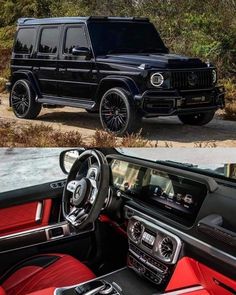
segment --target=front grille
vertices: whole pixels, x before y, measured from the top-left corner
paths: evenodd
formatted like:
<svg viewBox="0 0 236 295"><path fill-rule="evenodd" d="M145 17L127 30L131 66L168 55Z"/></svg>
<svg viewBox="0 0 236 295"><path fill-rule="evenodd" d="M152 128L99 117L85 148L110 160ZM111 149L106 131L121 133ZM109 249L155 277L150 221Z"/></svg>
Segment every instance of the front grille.
<svg viewBox="0 0 236 295"><path fill-rule="evenodd" d="M181 71L171 72L171 87L177 89L198 89L211 87L213 86L212 75L212 71L211 69L207 69L205 70L201 70Z"/></svg>

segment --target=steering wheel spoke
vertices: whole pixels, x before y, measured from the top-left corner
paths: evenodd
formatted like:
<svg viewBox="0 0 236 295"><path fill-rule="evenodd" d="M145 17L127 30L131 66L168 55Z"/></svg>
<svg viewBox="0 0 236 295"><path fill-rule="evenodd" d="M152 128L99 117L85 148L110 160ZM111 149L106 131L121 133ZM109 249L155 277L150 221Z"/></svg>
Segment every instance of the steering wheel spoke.
<svg viewBox="0 0 236 295"><path fill-rule="evenodd" d="M66 219L74 226L78 226L85 218L86 220L86 218L88 214L86 212L85 208L78 208L74 207L71 212L67 215Z"/></svg>
<svg viewBox="0 0 236 295"><path fill-rule="evenodd" d="M69 192L74 193L75 192L78 185L79 181L75 180L73 180L69 182L66 187Z"/></svg>

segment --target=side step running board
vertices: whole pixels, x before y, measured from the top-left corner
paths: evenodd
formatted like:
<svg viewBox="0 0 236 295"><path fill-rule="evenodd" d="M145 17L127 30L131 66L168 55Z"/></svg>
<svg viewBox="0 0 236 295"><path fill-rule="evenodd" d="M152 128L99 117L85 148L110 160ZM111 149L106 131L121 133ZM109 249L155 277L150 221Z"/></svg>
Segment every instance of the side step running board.
<svg viewBox="0 0 236 295"><path fill-rule="evenodd" d="M88 109L92 109L94 107L95 103L94 101L78 99L73 99L60 97L48 96L43 96L42 98L38 98L37 102L44 104L53 105L57 105L73 107Z"/></svg>

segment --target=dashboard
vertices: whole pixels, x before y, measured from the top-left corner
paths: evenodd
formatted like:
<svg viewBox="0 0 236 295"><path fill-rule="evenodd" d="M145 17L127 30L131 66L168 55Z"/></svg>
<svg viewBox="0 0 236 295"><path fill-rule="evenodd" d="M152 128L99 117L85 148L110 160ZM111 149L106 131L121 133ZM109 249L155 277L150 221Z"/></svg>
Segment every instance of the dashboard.
<svg viewBox="0 0 236 295"><path fill-rule="evenodd" d="M163 288L173 273L177 262L182 256L191 257L212 267L220 272L224 273L230 277L234 276L232 270L235 266L236 259L235 254L235 236L236 222L234 217L236 201L235 196L235 188L226 183L219 182L213 177L171 165L167 165L145 160L115 154L107 156L110 170L110 205L107 209L121 226L124 225L123 229L127 231L128 241L128 254L127 265L141 276Z"/></svg>
<svg viewBox="0 0 236 295"><path fill-rule="evenodd" d="M192 224L194 221L205 198L207 193L207 189L206 185L191 179L166 172L159 169L146 167L130 162L118 159L112 159L110 164L112 175L112 185L115 190L127 196L146 204L150 205L157 210L161 210L187 224Z"/></svg>
<svg viewBox="0 0 236 295"><path fill-rule="evenodd" d="M128 258L128 266L144 277L158 285L165 285L175 266L177 257L184 255L198 260L211 266L217 270L233 277L232 269L234 269L236 260L235 253L236 232L235 207L236 203L235 194L235 187L209 176L171 165L167 165L116 154L106 156L110 167L110 192L106 209L112 219L121 225L122 229L127 231L129 247Z"/></svg>

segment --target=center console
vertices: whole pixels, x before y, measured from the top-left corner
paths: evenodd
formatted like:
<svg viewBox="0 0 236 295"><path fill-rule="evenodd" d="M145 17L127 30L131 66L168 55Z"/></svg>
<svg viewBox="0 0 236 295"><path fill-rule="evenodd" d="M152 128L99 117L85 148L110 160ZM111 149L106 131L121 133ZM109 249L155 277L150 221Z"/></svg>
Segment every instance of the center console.
<svg viewBox="0 0 236 295"><path fill-rule="evenodd" d="M104 294L111 295L144 295L157 294L157 289L155 285L145 280L140 279L140 278L132 269L125 267L121 269L105 275L88 282L80 284L80 285L61 288L56 289L54 295L106 295Z"/></svg>
<svg viewBox="0 0 236 295"><path fill-rule="evenodd" d="M125 215L128 220L127 232L129 248L128 247L127 267L105 275L91 281L83 283L79 285L56 289L54 295L134 295L132 294L140 295L161 294L165 289L173 272L173 269L178 260L182 246L181 240L175 235L141 216L136 215L128 216L128 212L126 209Z"/></svg>
<svg viewBox="0 0 236 295"><path fill-rule="evenodd" d="M178 237L154 224L138 216L134 216L129 220L127 232L129 240L128 267L132 269L140 276L145 278L155 284L159 286L160 289L166 285L171 275L173 268L177 261L182 245L181 241Z"/></svg>

